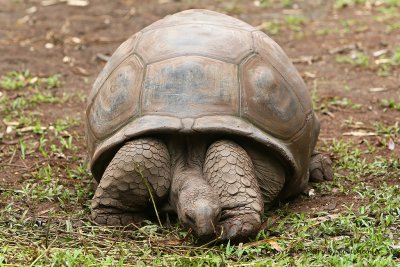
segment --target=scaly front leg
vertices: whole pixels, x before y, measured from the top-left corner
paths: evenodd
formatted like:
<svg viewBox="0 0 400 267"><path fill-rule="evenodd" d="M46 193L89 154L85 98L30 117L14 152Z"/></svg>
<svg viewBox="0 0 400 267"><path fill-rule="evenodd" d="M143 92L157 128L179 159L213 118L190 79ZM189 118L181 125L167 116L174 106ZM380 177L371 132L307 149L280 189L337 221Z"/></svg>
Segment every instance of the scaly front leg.
<svg viewBox="0 0 400 267"><path fill-rule="evenodd" d="M258 231L261 224L261 217L264 210L263 201L251 159L245 150L237 144L231 141L223 140L214 143L209 147L206 156L204 167L204 174L207 181L219 194L221 201L221 214L220 225L222 229L221 240L230 240L234 242L238 242L246 239L250 236L254 236Z"/></svg>
<svg viewBox="0 0 400 267"><path fill-rule="evenodd" d="M147 210L152 210L150 196L151 191L156 202L167 197L171 183L170 164L170 157L166 145L158 139L148 138L142 138L128 142L121 147L107 167L97 188L94 196L92 200L92 219L99 224L114 226L126 225L130 223L137 223L144 219Z"/></svg>

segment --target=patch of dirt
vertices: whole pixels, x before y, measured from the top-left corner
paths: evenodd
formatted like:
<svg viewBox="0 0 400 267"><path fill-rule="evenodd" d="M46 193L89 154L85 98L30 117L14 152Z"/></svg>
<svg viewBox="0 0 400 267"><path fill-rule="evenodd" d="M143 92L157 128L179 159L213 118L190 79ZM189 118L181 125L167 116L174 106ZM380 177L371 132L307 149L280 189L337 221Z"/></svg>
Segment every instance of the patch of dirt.
<svg viewBox="0 0 400 267"><path fill-rule="evenodd" d="M327 195L319 196L316 198L311 198L308 196L300 196L295 199L290 203L289 208L297 212L312 213L322 212L333 213L338 213L342 211L346 210L346 207L350 207L355 200L355 195L336 194L334 195ZM365 203L359 203L360 206Z"/></svg>
<svg viewBox="0 0 400 267"><path fill-rule="evenodd" d="M400 68L393 65L387 77L377 75L379 66L373 62L379 58L372 55L377 51L387 50L388 58L400 44L400 32L395 30L388 35L387 30L388 24L399 19L399 15L380 22L376 17L383 16L378 9L359 6L338 10L322 7L317 19L308 19L299 25L299 30L291 30L289 23L285 23L287 14L302 14L299 8L283 8L277 4L267 8L258 7L251 1L147 1L131 0L109 1L101 0L91 1L88 7L69 6L64 2L44 7L41 1L14 1L0 0L0 63L0 77L10 71L29 69L35 76L44 77L59 73L64 84L56 90L55 94L60 96L64 93L86 96L94 80L105 64L100 55L110 55L127 38L144 27L169 14L190 8L206 8L230 14L244 20L252 25L262 27L264 21L282 21L278 34L269 34L287 53L305 80L318 105L324 105L318 112L321 122L321 140L343 139L352 141L357 144L364 139L377 147L377 151L369 156L370 160L379 155L389 158L399 157L400 151L400 139L391 140L396 144L392 151L387 148L387 141L381 136L360 137L343 135L349 133L355 136L355 132L375 132L374 124L379 123L388 126L400 121L400 112L393 109L385 109L380 102L384 99L393 99L399 103L400 87ZM47 125L64 116L80 118L80 125L73 127L70 132L75 137L77 149L60 159L54 159L51 163L64 170L86 158L83 122L85 103L78 98L62 104L46 104L30 110L40 113L41 120ZM12 156L9 142L18 137L11 137L0 142L0 150L8 155L1 163L0 184L7 187L18 187L21 182L43 163L33 156L22 160L19 154ZM346 203L353 202L353 196L337 194L333 196L320 196L315 199L296 198L289 207L299 211L335 209ZM368 55L370 63L366 66L356 66L344 63L338 63L338 56L345 56L356 51ZM0 124L0 132L5 132L6 126L3 120ZM42 212L46 207L36 209ZM345 47L354 47L349 50ZM343 98L348 100L345 104Z"/></svg>

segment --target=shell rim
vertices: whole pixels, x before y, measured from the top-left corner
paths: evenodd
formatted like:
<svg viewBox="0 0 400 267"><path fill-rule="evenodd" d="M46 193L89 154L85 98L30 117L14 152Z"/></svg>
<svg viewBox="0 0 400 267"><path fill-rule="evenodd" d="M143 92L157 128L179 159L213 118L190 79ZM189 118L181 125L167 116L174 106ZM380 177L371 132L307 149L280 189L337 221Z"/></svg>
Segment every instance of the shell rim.
<svg viewBox="0 0 400 267"><path fill-rule="evenodd" d="M308 120L291 140L284 140L276 138L260 129L243 118L230 115L217 115L205 116L197 118L180 118L163 115L143 115L132 119L128 123L100 142L95 142L92 152L89 156L89 167L96 181L100 181L103 173L107 166L98 166L102 164L108 165L114 154L112 151L118 149L121 145L129 140L142 136L154 134L169 134L173 133L178 134L202 133L209 134L226 134L229 136L238 136L247 138L261 144L267 149L271 149L286 160L287 165L292 173L297 173L301 169L288 146L301 136L310 121Z"/></svg>

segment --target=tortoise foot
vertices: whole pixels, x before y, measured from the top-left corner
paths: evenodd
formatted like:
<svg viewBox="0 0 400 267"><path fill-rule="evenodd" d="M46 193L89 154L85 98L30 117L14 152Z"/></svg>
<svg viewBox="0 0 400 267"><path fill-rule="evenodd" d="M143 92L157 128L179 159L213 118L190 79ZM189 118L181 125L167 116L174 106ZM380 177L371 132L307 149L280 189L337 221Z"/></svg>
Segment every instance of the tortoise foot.
<svg viewBox="0 0 400 267"><path fill-rule="evenodd" d="M98 224L102 225L113 226L126 226L130 224L138 224L145 219L145 215L138 213L132 213L112 208L96 208L98 209L93 209L91 215L91 219Z"/></svg>
<svg viewBox="0 0 400 267"><path fill-rule="evenodd" d="M261 223L261 215L264 209L264 205L262 197L255 173L251 158L243 148L234 142L227 140L221 140L212 144L208 149L204 167L204 171L207 182L217 191L220 197L222 210L219 225L222 226L221 240L230 240L234 242L240 241L256 234Z"/></svg>
<svg viewBox="0 0 400 267"><path fill-rule="evenodd" d="M141 221L144 217L139 214L152 212L151 198L157 204L166 199L170 184L170 169L169 154L165 144L159 140L151 138L142 138L127 142L118 151L107 167L97 187L91 204L93 220L99 224L120 226Z"/></svg>
<svg viewBox="0 0 400 267"><path fill-rule="evenodd" d="M311 157L310 165L309 170L310 176L309 178L311 182L318 182L329 181L333 179L333 178L332 162L329 157L323 154L318 152L314 152Z"/></svg>
<svg viewBox="0 0 400 267"><path fill-rule="evenodd" d="M228 218L220 220L220 228L222 232L220 234L220 238L222 241L229 240L233 243L243 242L249 239L249 237L255 236L258 232L261 224L261 216L259 213L252 211L233 210L229 211L225 211L225 214L223 214L223 217L228 216Z"/></svg>

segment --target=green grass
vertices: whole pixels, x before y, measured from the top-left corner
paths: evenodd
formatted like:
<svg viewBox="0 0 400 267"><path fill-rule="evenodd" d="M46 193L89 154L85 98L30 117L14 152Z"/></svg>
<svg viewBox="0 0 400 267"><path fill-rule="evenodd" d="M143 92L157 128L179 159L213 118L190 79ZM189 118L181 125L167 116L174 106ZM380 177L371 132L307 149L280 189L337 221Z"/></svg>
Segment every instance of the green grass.
<svg viewBox="0 0 400 267"><path fill-rule="evenodd" d="M346 7L355 5L360 4L365 4L366 2L366 0L336 0L334 5L336 9L337 8L344 8Z"/></svg>
<svg viewBox="0 0 400 267"><path fill-rule="evenodd" d="M394 65L400 65L400 47L397 47L395 50L391 59L391 63Z"/></svg>
<svg viewBox="0 0 400 267"><path fill-rule="evenodd" d="M394 69L399 65L400 65L400 48L398 47L396 48L395 48L391 57L387 58L384 55L380 56L378 60L382 60L382 62L378 63L377 70L377 75L386 77L392 75Z"/></svg>
<svg viewBox="0 0 400 267"><path fill-rule="evenodd" d="M281 30L282 25L281 24L281 23L275 20L276 21L266 21L262 23L259 27L262 30L269 35L273 36L274 35L278 34Z"/></svg>
<svg viewBox="0 0 400 267"><path fill-rule="evenodd" d="M386 109L388 109L400 111L400 96L397 101L393 98L387 99L382 99L381 102L381 106Z"/></svg>
<svg viewBox="0 0 400 267"><path fill-rule="evenodd" d="M286 25L293 31L297 32L301 31L302 27L306 22L306 20L304 17L300 16L288 15L290 16L286 16L285 19Z"/></svg>
<svg viewBox="0 0 400 267"><path fill-rule="evenodd" d="M295 212L287 203L265 214L265 229L259 232L256 238L247 243L238 245L224 244L203 245L174 221L163 223L164 227L160 227L156 222L147 222L141 226L132 225L125 228L102 227L90 222L91 177L87 170L84 154L77 148L80 137L73 132L81 123L79 119L66 117L60 118L49 124L43 123L39 116L29 115L29 108L19 108L19 117L7 122L15 127L20 141L8 147L0 155L2 162L12 162L16 165L14 173L23 173L19 188L0 186L0 241L2 245L0 252L0 266L18 265L25 266L219 266L392 266L400 264L400 209L400 187L395 183L400 175L400 163L398 157L387 158L378 154L384 150L367 142L357 143L342 139L323 142L321 149L335 158L335 180L329 183L313 184L316 196L301 196L302 201L315 201L329 195L332 201L338 201L337 207L327 210L322 208L309 212ZM399 124L385 124L378 122L372 125L383 143L400 135ZM321 110L336 107L355 109L359 108L347 98L314 99ZM14 90L29 90L25 99L30 99L37 92L25 86ZM40 101L36 105L58 105L51 101ZM16 111L6 107L2 112L6 115ZM36 89L51 90L43 83ZM24 162L35 162L25 168ZM12 102L4 101L4 105L12 106ZM354 122L348 120L346 126L350 127ZM369 157L370 153L377 153L374 158ZM42 207L34 212L32 207Z"/></svg>
<svg viewBox="0 0 400 267"><path fill-rule="evenodd" d="M260 7L264 8L268 8L269 7L271 3L270 4L270 0L260 0Z"/></svg>
<svg viewBox="0 0 400 267"><path fill-rule="evenodd" d="M30 73L27 69L26 71L22 71L20 72L16 71L12 71L8 73L0 78L0 88L3 88L7 90L15 90L20 89L28 85L29 84L33 84L35 83L34 79L32 82L30 79Z"/></svg>
<svg viewBox="0 0 400 267"><path fill-rule="evenodd" d="M294 3L294 1L292 0L281 0L281 2L282 6L286 8L290 8Z"/></svg>
<svg viewBox="0 0 400 267"><path fill-rule="evenodd" d="M0 184L0 266L400 266L400 159L397 150L389 152L388 145L395 140L397 149L400 132L399 123L382 121L365 121L361 123L351 117L340 124L336 138L321 139L318 147L333 158L336 178L331 182L311 185L316 195L301 195L295 204L281 204L265 214L265 228L252 240L243 244L212 244L206 247L171 218L160 227L157 222L146 222L140 226L131 225L125 228L101 227L90 221L91 177L87 170L85 147L81 119L70 116L55 118L49 121L41 111L61 108L65 104L76 101L83 107L85 100L83 94L61 94L64 84L62 75L54 74L40 78L29 70L8 72L0 78L0 116L3 123L0 127L0 172L20 178L17 184ZM362 107L350 93L357 86L347 80L342 96L318 96L317 81L313 92L313 102L318 114L344 111L357 114ZM301 33L310 22L301 17L292 15L261 23L260 28L271 35L285 34L280 41L287 39L286 33ZM323 25L314 33L321 36L339 34L345 37L352 32L365 30L361 21L342 17L339 13L336 26ZM399 0L388 0L373 8L380 17L385 17L382 24L387 33L394 34L398 32L396 21L390 20L398 16ZM337 55L336 63L372 70L376 67L370 57L372 51ZM379 65L378 71L387 76L397 73L400 63L400 50L397 44L389 44L390 51L381 57L389 59L387 63ZM400 111L400 98L387 96L372 106L391 114ZM341 132L357 130L364 127L378 136L361 138L340 137ZM346 7L353 6L362 10L366 1L348 0L336 0L337 13ZM231 14L241 14L243 10L240 1L228 1L224 10ZM274 4L291 8L297 1L271 1L260 1L263 8L273 8ZM295 208L300 203L301 209ZM324 82L322 76L318 81ZM306 68L317 68L311 65Z"/></svg>
<svg viewBox="0 0 400 267"><path fill-rule="evenodd" d="M34 76L33 77L28 69L23 71L11 71L1 77L0 78L0 88L8 90L17 90L22 89L26 87L36 87L40 86L44 84L46 85L47 89L58 88L61 84L60 75L56 74L45 78L41 78Z"/></svg>
<svg viewBox="0 0 400 267"><path fill-rule="evenodd" d="M351 64L351 65L360 67L364 68L368 68L370 67L370 63L369 56L362 52L358 51L350 55L337 55L336 58L335 57L337 63L344 64Z"/></svg>
<svg viewBox="0 0 400 267"><path fill-rule="evenodd" d="M370 57L367 53L360 51L353 51L347 54L339 54L335 56L335 61L340 64L347 64L365 69L369 69L376 70L376 73L380 76L390 76L392 72L393 67L400 65L400 48L395 48L391 57L392 58L384 58L384 55L379 57L379 60L385 60L380 63L373 64L370 59Z"/></svg>
<svg viewBox="0 0 400 267"><path fill-rule="evenodd" d="M346 266L353 265L394 266L399 263L400 247L400 186L384 183L391 180L390 176L399 172L399 162L381 177L382 184L377 188L361 182L346 193L352 199L363 204L353 209L353 201L344 204L338 209L330 212L320 211L315 214L299 213L293 212L285 206L266 215L270 217L269 227L259 233L256 242L236 245L225 244L209 247L193 246L194 239L178 227L162 227L150 222L141 227L133 227L122 229L95 226L88 221L87 197L80 205L82 212L72 213L66 208L41 216L32 216L26 208L15 205L11 202L0 210L1 232L0 239L3 245L0 254L1 263L28 264L34 263L38 266L57 266L61 265L76 266L127 266L139 263L139 266L219 266L223 265L258 266L272 265L283 266ZM10 199L18 198L21 193L28 203L36 188L26 188L27 194L15 191L8 195ZM77 198L63 198L58 194L56 202L69 202L69 205L78 202ZM374 164L371 168L382 170L388 166ZM316 185L317 191L323 193L325 185ZM340 147L340 153L347 153ZM353 156L358 157L355 153L350 152Z"/></svg>
<svg viewBox="0 0 400 267"><path fill-rule="evenodd" d="M359 5L363 5L369 2L373 4L376 3L379 5L383 5L382 4L389 7L400 7L400 1L398 0L389 0L377 1L357 0L336 0L334 6L339 9L342 8L344 8L350 6Z"/></svg>
<svg viewBox="0 0 400 267"><path fill-rule="evenodd" d="M276 35L280 33L284 30L288 30L296 34L295 37L299 37L296 39L301 39L302 35L304 34L302 31L303 26L305 26L307 21L304 17L300 16L288 15L290 16L285 16L283 20L276 19L272 20L264 21L258 26L259 29L272 36Z"/></svg>
<svg viewBox="0 0 400 267"><path fill-rule="evenodd" d="M354 110L358 110L362 108L362 105L357 103L353 103L352 100L351 100L347 98L331 97L323 99L319 99L314 90L312 95L313 97L313 105L315 110L321 112L327 112L335 108L349 108Z"/></svg>

